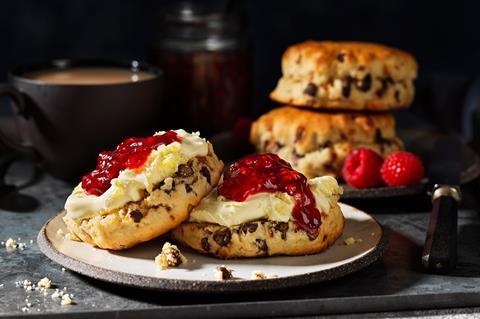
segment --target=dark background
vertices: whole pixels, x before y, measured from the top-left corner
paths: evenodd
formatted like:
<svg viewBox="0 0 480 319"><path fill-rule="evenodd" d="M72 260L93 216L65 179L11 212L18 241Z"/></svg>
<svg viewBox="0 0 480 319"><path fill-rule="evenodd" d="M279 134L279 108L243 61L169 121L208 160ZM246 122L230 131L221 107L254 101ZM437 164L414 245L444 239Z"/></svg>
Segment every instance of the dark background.
<svg viewBox="0 0 480 319"><path fill-rule="evenodd" d="M417 58L420 68L417 84L417 97L411 112L438 125L443 130L452 129L461 132L469 139L472 135L471 126L473 117L469 109L476 109L479 84L475 80L480 71L480 40L478 36L480 3L475 1L370 1L301 0L291 1L249 1L244 2L248 18L254 61L253 99L252 104L254 115L258 115L262 109L272 106L267 96L280 76L280 59L283 52L289 45L308 39L354 40L379 42L409 51ZM0 37L1 41L0 80L5 81L9 69L16 65L59 58L102 58L150 60L150 49L155 40L156 23L158 18L173 1L133 0L77 0L73 1L55 0L20 0L16 1L2 1L0 5ZM220 1L207 1L216 4Z"/></svg>

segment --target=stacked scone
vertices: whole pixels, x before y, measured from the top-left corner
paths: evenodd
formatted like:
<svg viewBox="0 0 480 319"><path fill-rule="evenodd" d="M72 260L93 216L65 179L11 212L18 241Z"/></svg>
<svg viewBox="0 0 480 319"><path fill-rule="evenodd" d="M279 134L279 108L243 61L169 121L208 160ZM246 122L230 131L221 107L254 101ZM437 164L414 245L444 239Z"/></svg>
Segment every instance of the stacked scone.
<svg viewBox="0 0 480 319"><path fill-rule="evenodd" d="M376 44L352 42L308 41L289 47L282 58L282 69L283 75L270 97L275 101L284 105L262 116L253 124L250 139L258 151L276 153L309 178L326 175L341 177L341 170L346 156L354 150L363 147L371 148L383 156L403 148L402 142L396 137L394 116L388 111L409 107L414 97L413 82L417 75L417 65L415 59L409 54L400 50Z"/></svg>

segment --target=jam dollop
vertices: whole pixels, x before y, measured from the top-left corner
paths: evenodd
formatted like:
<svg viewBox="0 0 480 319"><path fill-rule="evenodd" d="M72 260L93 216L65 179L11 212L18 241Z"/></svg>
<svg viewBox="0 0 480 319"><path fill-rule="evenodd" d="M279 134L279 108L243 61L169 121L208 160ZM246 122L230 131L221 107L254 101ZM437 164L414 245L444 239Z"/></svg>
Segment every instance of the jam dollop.
<svg viewBox="0 0 480 319"><path fill-rule="evenodd" d="M181 137L174 131L168 131L164 133L143 138L137 138L133 137L125 140L112 151L103 151L98 155L96 168L91 172L83 176L82 181L82 188L89 194L99 196L103 194L111 186L111 180L119 176L120 171L126 169L135 169L143 166L151 152L161 145L167 145L176 142L181 142Z"/></svg>
<svg viewBox="0 0 480 319"><path fill-rule="evenodd" d="M244 201L251 195L263 192L273 193L276 192L284 192L293 197L295 202L292 214L295 223L313 237L318 236L318 230L321 223L321 214L317 208L314 196L308 185L306 176L294 170L289 163L281 159L278 155L270 153L249 155L243 158L229 166L224 173L223 183L218 186L218 193L228 199L240 202Z"/></svg>

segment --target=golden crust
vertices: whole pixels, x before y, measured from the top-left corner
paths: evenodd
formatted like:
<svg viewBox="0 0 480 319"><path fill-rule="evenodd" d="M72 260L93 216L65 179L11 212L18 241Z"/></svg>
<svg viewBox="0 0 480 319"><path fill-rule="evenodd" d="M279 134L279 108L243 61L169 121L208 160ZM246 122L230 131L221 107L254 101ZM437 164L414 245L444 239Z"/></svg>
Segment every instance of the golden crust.
<svg viewBox="0 0 480 319"><path fill-rule="evenodd" d="M395 120L393 115L388 113L380 113L368 114L351 112L347 113L338 112L334 113L324 113L286 106L275 109L262 116L252 124L250 138L251 142L256 148L258 152L273 152L291 163L294 168L301 172L309 178L325 175L330 175L337 178L341 177L341 170L345 158L355 149L362 147L368 147L373 149L383 156L395 151L403 149L403 144L395 135Z"/></svg>
<svg viewBox="0 0 480 319"><path fill-rule="evenodd" d="M322 213L322 223L319 229L319 235L311 239L305 231L297 227L293 220L286 223L279 223L268 220L251 221L238 226L227 227L216 224L189 222L183 223L172 231L172 236L178 241L202 253L209 253L223 259L280 255L302 255L318 253L328 248L341 236L344 226L344 218L339 206L337 205L327 213Z"/></svg>
<svg viewBox="0 0 480 319"><path fill-rule="evenodd" d="M137 202L131 202L118 209L111 210L105 214L97 215L89 219L75 220L67 216L63 218L69 231L83 241L105 249L119 250L128 248L159 236L177 226L188 218L190 210L199 203L202 198L207 195L218 182L224 165L213 152L211 145L209 145L209 154L205 157L196 157L187 163L193 170L193 174L186 176L173 176L170 183L164 183L155 188L151 193L146 193L144 199ZM208 168L209 174L206 174L204 169L202 174L202 168Z"/></svg>
<svg viewBox="0 0 480 319"><path fill-rule="evenodd" d="M417 76L417 64L413 56L406 52L379 44L355 42L308 41L289 47L282 57L282 68L283 76L279 81L277 86L270 96L273 100L281 103L329 109L346 109L378 111L406 107L412 102L414 95L413 81Z"/></svg>

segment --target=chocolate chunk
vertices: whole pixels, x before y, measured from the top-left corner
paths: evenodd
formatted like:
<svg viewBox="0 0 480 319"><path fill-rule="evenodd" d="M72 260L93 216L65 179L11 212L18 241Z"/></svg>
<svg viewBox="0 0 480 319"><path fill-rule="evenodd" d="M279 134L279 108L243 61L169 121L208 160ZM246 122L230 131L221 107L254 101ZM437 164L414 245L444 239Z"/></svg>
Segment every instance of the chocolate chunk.
<svg viewBox="0 0 480 319"><path fill-rule="evenodd" d="M274 228L275 230L281 232L281 238L284 240L286 240L286 235L289 228L289 226L287 222L280 222L276 224Z"/></svg>
<svg viewBox="0 0 480 319"><path fill-rule="evenodd" d="M170 194L173 190L174 192L176 188L176 184L174 179L172 182L171 189L165 190L163 191L167 194Z"/></svg>
<svg viewBox="0 0 480 319"><path fill-rule="evenodd" d="M299 142L300 141L304 138L305 134L305 128L301 126L297 128L295 136L295 142Z"/></svg>
<svg viewBox="0 0 480 319"><path fill-rule="evenodd" d="M263 239L256 239L256 243L258 247L258 249L262 252L263 252L267 253L268 251L268 247L265 240Z"/></svg>
<svg viewBox="0 0 480 319"><path fill-rule="evenodd" d="M319 146L320 151L322 149L329 148L333 145L331 141L327 141L325 142ZM341 137L343 136L340 137L343 139L347 138L346 137L346 136Z"/></svg>
<svg viewBox="0 0 480 319"><path fill-rule="evenodd" d="M368 74L361 80L356 82L356 86L358 90L365 92L369 91L371 87L372 83L372 78L370 74Z"/></svg>
<svg viewBox="0 0 480 319"><path fill-rule="evenodd" d="M208 237L205 237L201 239L201 246L203 249L204 250L208 252L210 250L210 246L208 241Z"/></svg>
<svg viewBox="0 0 480 319"><path fill-rule="evenodd" d="M191 186L192 185L187 184L185 184L185 189L187 193L193 192L191 191L193 190Z"/></svg>
<svg viewBox="0 0 480 319"><path fill-rule="evenodd" d="M186 163L188 164L183 164L179 165L177 171L174 176L176 177L185 178L192 176L194 173L193 169L192 168L192 163L190 162Z"/></svg>
<svg viewBox="0 0 480 319"><path fill-rule="evenodd" d="M336 57L339 62L343 63L345 59L345 53L338 53Z"/></svg>
<svg viewBox="0 0 480 319"><path fill-rule="evenodd" d="M244 234L248 234L246 233L248 232L252 233L256 231L258 227L258 224L254 222L247 222L249 223L244 223L242 226L242 230Z"/></svg>
<svg viewBox="0 0 480 319"><path fill-rule="evenodd" d="M228 228L224 228L214 233L213 238L216 243L220 246L226 246L230 243L231 239L231 233L229 229Z"/></svg>
<svg viewBox="0 0 480 319"><path fill-rule="evenodd" d="M135 223L139 223L143 217L143 215L140 211L136 210L134 210L129 212L129 216Z"/></svg>
<svg viewBox="0 0 480 319"><path fill-rule="evenodd" d="M226 280L233 279L233 274L231 269L229 269L223 265L216 268L217 275L216 273L216 275L218 280Z"/></svg>
<svg viewBox="0 0 480 319"><path fill-rule="evenodd" d="M395 90L394 94L395 100L398 102L396 103L400 102L400 92L397 90Z"/></svg>
<svg viewBox="0 0 480 319"><path fill-rule="evenodd" d="M317 93L318 88L315 84L311 83L308 83L308 84L304 90L303 93L310 96L315 97Z"/></svg>
<svg viewBox="0 0 480 319"><path fill-rule="evenodd" d="M206 178L208 183L210 184L211 182L211 177L210 172L207 167L203 166L200 171L202 175Z"/></svg>
<svg viewBox="0 0 480 319"><path fill-rule="evenodd" d="M343 97L347 98L350 96L351 90L352 78L350 77L346 77L342 82L342 93Z"/></svg>
<svg viewBox="0 0 480 319"><path fill-rule="evenodd" d="M385 93L388 88L388 85L392 85L394 82L392 78L391 77L387 77L380 80L382 84L382 87L376 91L376 95L380 98L384 96Z"/></svg>

